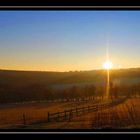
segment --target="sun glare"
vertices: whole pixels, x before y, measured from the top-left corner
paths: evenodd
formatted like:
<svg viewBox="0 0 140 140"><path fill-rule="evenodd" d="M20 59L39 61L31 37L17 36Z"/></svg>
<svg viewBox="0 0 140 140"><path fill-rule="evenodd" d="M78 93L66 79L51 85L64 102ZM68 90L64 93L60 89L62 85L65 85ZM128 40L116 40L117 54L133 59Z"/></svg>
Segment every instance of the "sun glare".
<svg viewBox="0 0 140 140"><path fill-rule="evenodd" d="M111 69L113 66L112 62L110 61L106 61L103 65L104 69Z"/></svg>

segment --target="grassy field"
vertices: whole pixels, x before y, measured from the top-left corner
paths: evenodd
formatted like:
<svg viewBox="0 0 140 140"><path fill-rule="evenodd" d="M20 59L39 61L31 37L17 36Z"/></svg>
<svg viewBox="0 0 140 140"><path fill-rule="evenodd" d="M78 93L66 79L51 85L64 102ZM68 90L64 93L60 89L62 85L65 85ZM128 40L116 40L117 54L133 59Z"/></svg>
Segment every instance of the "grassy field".
<svg viewBox="0 0 140 140"><path fill-rule="evenodd" d="M138 98L129 99L123 103L114 107L109 108L98 111L83 114L79 116L73 117L70 121L60 122L47 122L48 118L48 112L51 113L60 111L63 111L77 107L92 106L93 104L98 105L101 100L82 101L70 102L70 100L66 102L53 102L54 100L63 99L77 99L81 98L94 97L94 99L98 97L102 98L105 92L104 87L100 85L102 81L105 82L106 74L104 70L86 71L80 72L44 72L10 71L0 70L0 128L18 128L24 124L28 125L27 128L33 128L56 129L54 128L63 129L75 128L82 129L97 129L110 127L113 128L124 128L139 127L140 119L140 114L139 110L140 102L139 95L140 97L140 69L126 69L122 70L110 70L110 77L113 83L113 87L111 88L110 93L115 96L115 98L127 96L138 96ZM93 86L84 86L90 84ZM63 88L67 88L64 90L59 90ZM73 88L69 88L70 85Z"/></svg>
<svg viewBox="0 0 140 140"><path fill-rule="evenodd" d="M19 125L24 123L23 117L23 113L25 115L26 123L29 124L38 122L47 120L48 111L49 112L53 113L54 112L61 111L77 107L87 106L88 105L95 104L100 101L96 100L98 101L93 101L85 102L87 101L79 102L70 102L46 103L34 103L18 104L1 105L0 108L0 128L7 128L12 125Z"/></svg>
<svg viewBox="0 0 140 140"><path fill-rule="evenodd" d="M134 99L129 99L125 101L125 102L118 105L107 108L106 109L102 108L98 111L93 112L85 113L81 115L73 117L70 121L51 122L47 122L47 112L53 112L62 111L66 109L69 109L82 106L93 105L99 104L100 101L93 102L82 102L56 103L30 103L22 105L22 104L18 106L17 105L1 106L0 113L0 128L3 129L3 128L7 129L11 128L12 129L16 128L35 129L99 129L110 128L115 129L128 128L139 128L140 124L140 112L139 108L140 104L140 99L138 98L132 98ZM26 125L23 125L23 114L25 114L26 120Z"/></svg>
<svg viewBox="0 0 140 140"><path fill-rule="evenodd" d="M116 106L105 109L103 109L99 111L88 113L86 113L77 117L74 117L71 121L59 122L40 123L32 125L25 127L26 130L26 128L35 129L107 129L105 128L114 129L126 129L139 128L140 126L140 112L139 108L140 104L140 99L129 99L123 103Z"/></svg>

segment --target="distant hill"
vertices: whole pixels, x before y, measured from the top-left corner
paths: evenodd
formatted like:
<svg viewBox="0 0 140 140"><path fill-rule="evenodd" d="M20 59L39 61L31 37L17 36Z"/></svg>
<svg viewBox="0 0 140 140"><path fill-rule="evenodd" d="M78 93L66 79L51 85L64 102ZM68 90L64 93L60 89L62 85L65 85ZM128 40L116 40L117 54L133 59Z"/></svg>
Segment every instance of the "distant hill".
<svg viewBox="0 0 140 140"><path fill-rule="evenodd" d="M26 71L22 71L4 70L0 70L0 103L20 102L29 101L34 101L59 98L70 97L72 98L76 96L86 96L87 93L93 94L95 93L99 95L99 94L103 94L102 88L103 90L106 80L106 70L93 70L89 71L71 72L48 72ZM138 87L140 84L140 68L136 68L138 69L131 69L111 70L110 73L110 80L113 81L114 85L120 84L123 88L126 85L132 85L139 84ZM131 90L127 89L129 90L124 89L126 93L127 92ZM88 92L86 92L87 90L87 86L88 88ZM60 89L62 90L57 90Z"/></svg>
<svg viewBox="0 0 140 140"><path fill-rule="evenodd" d="M0 70L0 85L11 85L20 86L32 84L36 84L37 83L50 85L57 84L68 84L81 83L85 83L89 82L89 83L93 82L105 81L106 79L106 71L104 70L93 70L89 71L71 72L48 72L30 71L22 71L4 70ZM121 79L125 79L127 82L128 80L130 81L135 79L140 80L140 68L130 68L132 69L127 69L111 70L110 73L110 77L112 80Z"/></svg>

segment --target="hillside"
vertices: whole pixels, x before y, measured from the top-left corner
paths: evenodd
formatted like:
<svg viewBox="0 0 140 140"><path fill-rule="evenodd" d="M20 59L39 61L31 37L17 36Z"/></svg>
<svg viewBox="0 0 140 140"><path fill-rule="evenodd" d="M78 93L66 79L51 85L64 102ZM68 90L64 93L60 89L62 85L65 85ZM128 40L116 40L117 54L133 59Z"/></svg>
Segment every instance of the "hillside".
<svg viewBox="0 0 140 140"><path fill-rule="evenodd" d="M46 72L28 71L16 71L4 70L0 70L0 85L10 85L21 86L31 84L35 84L37 83L50 85L55 84L66 84L79 83L86 82L84 83L91 82L102 81L106 79L106 71L104 70L83 71L77 72ZM137 69L130 69L112 70L110 73L110 78L113 79L129 79L131 80L136 79L140 79L140 68L135 68Z"/></svg>
<svg viewBox="0 0 140 140"><path fill-rule="evenodd" d="M77 72L47 72L25 71L16 71L4 70L0 70L0 103L19 102L30 101L51 100L61 98L73 98L91 96L97 95L101 97L104 92L104 88L101 85L105 85L106 77L106 71L104 70L83 71ZM140 78L140 69L123 69L121 70L111 70L110 73L110 78L112 82L113 80L114 85L121 85L121 87L119 87L119 93L127 94L131 91L132 87L130 86L134 86L137 85L137 89L139 92ZM128 86L130 87L125 87Z"/></svg>

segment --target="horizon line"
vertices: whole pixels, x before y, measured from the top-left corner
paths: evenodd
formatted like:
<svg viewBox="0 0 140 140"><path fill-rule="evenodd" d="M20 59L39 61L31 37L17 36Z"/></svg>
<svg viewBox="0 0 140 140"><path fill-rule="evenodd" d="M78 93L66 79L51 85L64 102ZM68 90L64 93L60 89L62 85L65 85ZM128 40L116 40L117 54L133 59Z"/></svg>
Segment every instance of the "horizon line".
<svg viewBox="0 0 140 140"><path fill-rule="evenodd" d="M105 70L104 68L93 69L85 70L75 70L61 71L47 70L30 70L16 69L1 69L0 67L0 71L15 71L24 72L22 71L27 72L57 72L62 73L66 72L64 73L69 72L79 72L92 71ZM140 69L140 67L126 67L122 68L113 68L109 70L119 70L132 69Z"/></svg>

